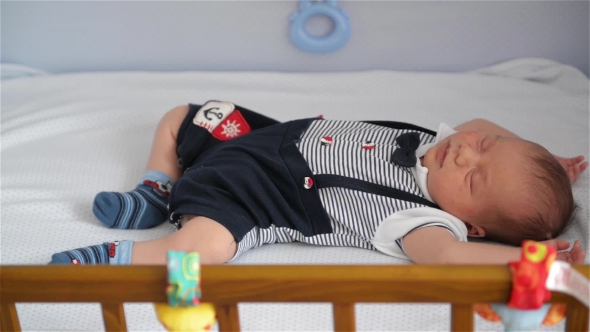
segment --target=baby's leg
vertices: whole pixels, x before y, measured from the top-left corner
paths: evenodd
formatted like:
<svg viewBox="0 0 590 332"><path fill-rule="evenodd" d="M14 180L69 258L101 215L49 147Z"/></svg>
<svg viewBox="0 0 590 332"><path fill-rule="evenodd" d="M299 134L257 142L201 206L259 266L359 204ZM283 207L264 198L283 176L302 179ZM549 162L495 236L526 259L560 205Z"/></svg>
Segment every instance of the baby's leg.
<svg viewBox="0 0 590 332"><path fill-rule="evenodd" d="M201 261L205 264L221 264L232 258L235 254L237 246L231 233L222 225L211 219L203 217L195 217L184 223L180 230L166 237L150 241L141 242L125 241L108 242L98 245L75 249L54 254L50 263L57 264L137 264L148 265L155 264L162 265L166 263L166 254L169 250L190 252L195 251L201 253ZM167 213L166 208L167 199L159 204L155 204L154 194L146 190L143 180L134 191L126 193L100 193L95 200L94 213L100 218L96 210L98 208L100 212L115 208L115 214L117 218L111 227L122 228L145 228L154 226L162 222L165 218ZM177 180L181 175L181 170L177 165L176 145L178 130L188 111L188 106L182 106L169 111L162 119L157 129L150 157L148 162L146 174L156 173L167 177L170 182ZM156 223L151 223L147 217L157 215L158 211L144 209L147 213L137 213L138 209L142 203L142 196L147 197L149 204L154 204L159 211L162 207L162 215L155 219ZM111 194L115 196L110 201L103 196ZM102 219L103 223L108 224Z"/></svg>
<svg viewBox="0 0 590 332"><path fill-rule="evenodd" d="M222 225L211 219L199 216L191 219L183 225L181 229L168 236L158 239L142 242L123 241L109 242L97 245L61 252L53 255L50 264L72 264L83 265L87 264L136 265L166 265L167 251L199 252L202 264L222 264L231 259L236 253L237 245L232 234Z"/></svg>
<svg viewBox="0 0 590 332"><path fill-rule="evenodd" d="M156 240L134 243L131 261L132 265L166 265L167 252L171 250L185 252L199 252L202 264L221 264L230 260L235 254L237 246L233 236L225 227L213 220L208 218L199 216L191 219L183 225L181 229L168 236Z"/></svg>
<svg viewBox="0 0 590 332"><path fill-rule="evenodd" d="M189 107L187 105L177 107L171 110L161 119L155 134L150 155L146 169L146 171L156 170L169 176L174 181L178 180L182 173L178 165L178 157L176 153L177 145L177 135L182 122L188 113Z"/></svg>
<svg viewBox="0 0 590 332"><path fill-rule="evenodd" d="M161 120L156 131L146 171L135 189L129 192L122 193L114 192L101 192L95 197L93 211L96 217L109 228L128 229L142 229L149 228L159 225L166 219L168 198L169 192L172 185L181 175L181 169L177 166L176 139L181 124L188 112L188 106L179 106L168 112Z"/></svg>

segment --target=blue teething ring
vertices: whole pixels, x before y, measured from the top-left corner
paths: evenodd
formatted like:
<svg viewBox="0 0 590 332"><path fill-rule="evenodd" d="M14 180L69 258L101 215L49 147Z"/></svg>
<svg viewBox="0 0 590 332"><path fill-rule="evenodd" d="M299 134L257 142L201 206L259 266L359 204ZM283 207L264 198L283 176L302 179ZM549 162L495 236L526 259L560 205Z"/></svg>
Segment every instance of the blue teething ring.
<svg viewBox="0 0 590 332"><path fill-rule="evenodd" d="M325 2L316 2L312 4L310 0L301 0L299 13L294 13L291 17L291 26L290 33L292 42L300 49L307 52L316 53L323 53L335 51L344 46L350 37L351 31L347 13L337 7L336 0L329 0ZM334 30L329 35L320 37L309 34L306 29L305 25L308 19L314 16L325 16L331 19L334 24Z"/></svg>

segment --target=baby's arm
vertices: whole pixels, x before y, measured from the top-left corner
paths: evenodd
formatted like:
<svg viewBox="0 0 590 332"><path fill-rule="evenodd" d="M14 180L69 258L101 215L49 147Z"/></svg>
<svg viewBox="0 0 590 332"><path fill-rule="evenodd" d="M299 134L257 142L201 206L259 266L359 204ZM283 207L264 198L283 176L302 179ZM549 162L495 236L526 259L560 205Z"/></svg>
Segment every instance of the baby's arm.
<svg viewBox="0 0 590 332"><path fill-rule="evenodd" d="M443 228L439 227L426 227L411 232L403 238L403 246L405 252L411 260L418 264L499 264L503 265L513 261L519 261L521 256L521 249L518 247L514 247L503 245L480 243L458 241L450 232ZM558 259L566 261L570 263L583 264L585 256L585 251L581 249L579 242L577 240L570 252L559 252ZM569 242L562 240L550 240L543 243L553 246L558 250L563 250L569 248Z"/></svg>
<svg viewBox="0 0 590 332"><path fill-rule="evenodd" d="M519 136L496 124L484 119L474 119L455 127L455 130L460 131L479 131L495 135L499 135L505 137L521 138ZM573 183L577 180L582 172L589 167L588 162L584 162L584 156L578 156L571 158L566 158L554 155L554 156L566 171L570 179L570 182Z"/></svg>
<svg viewBox="0 0 590 332"><path fill-rule="evenodd" d="M511 261L518 261L520 257L520 249L516 247L512 247L490 244L462 242L458 241L449 231L441 227L426 227L411 232L403 238L403 247L405 252L411 260L418 264L505 264Z"/></svg>

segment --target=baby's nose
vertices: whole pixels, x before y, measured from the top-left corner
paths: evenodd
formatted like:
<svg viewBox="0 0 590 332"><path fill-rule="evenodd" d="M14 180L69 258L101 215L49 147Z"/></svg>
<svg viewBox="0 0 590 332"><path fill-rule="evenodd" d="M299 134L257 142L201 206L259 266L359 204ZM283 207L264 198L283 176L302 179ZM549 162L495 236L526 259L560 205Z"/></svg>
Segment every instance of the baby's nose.
<svg viewBox="0 0 590 332"><path fill-rule="evenodd" d="M477 152L473 148L468 145L461 145L459 148L456 160L456 164L461 167L466 166L474 166L476 163L479 156Z"/></svg>

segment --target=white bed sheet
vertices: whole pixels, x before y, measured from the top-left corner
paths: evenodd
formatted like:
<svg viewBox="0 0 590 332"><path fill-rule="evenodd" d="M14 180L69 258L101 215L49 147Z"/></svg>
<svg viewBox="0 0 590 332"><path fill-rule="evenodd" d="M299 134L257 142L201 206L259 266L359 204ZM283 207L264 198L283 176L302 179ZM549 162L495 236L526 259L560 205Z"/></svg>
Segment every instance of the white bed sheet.
<svg viewBox="0 0 590 332"><path fill-rule="evenodd" d="M158 119L169 109L185 103L202 103L210 99L227 100L280 120L318 116L350 120L376 119L404 121L435 129L441 121L454 125L476 117L487 118L526 138L544 145L551 151L562 156L589 155L588 78L574 68L543 59L521 59L469 73L458 74L375 71L348 73L327 73L187 72L165 73L135 72L87 73L14 79L2 83L1 138L1 264L46 264L54 252L120 239L145 240L161 237L172 232L172 226L167 224L148 230L113 230L104 228L92 215L91 206L95 194L102 190L126 191L134 187L143 172ZM234 264L407 264L401 260L363 249L318 247L295 243L266 246L244 253ZM240 317L243 331L309 330L320 331L333 329L331 307L327 304L240 304ZM357 330L362 331L377 330L430 331L449 330L449 305L421 304L417 305L357 304ZM23 330L59 331L64 330L104 330L98 304L18 304L18 310ZM588 171L574 185L574 194L580 208L573 226L561 237L570 240L579 239L588 251ZM138 331L162 331L150 304L126 304L128 329ZM486 322L477 317L476 330L501 330L501 325ZM542 330L563 330L563 323L554 328Z"/></svg>

